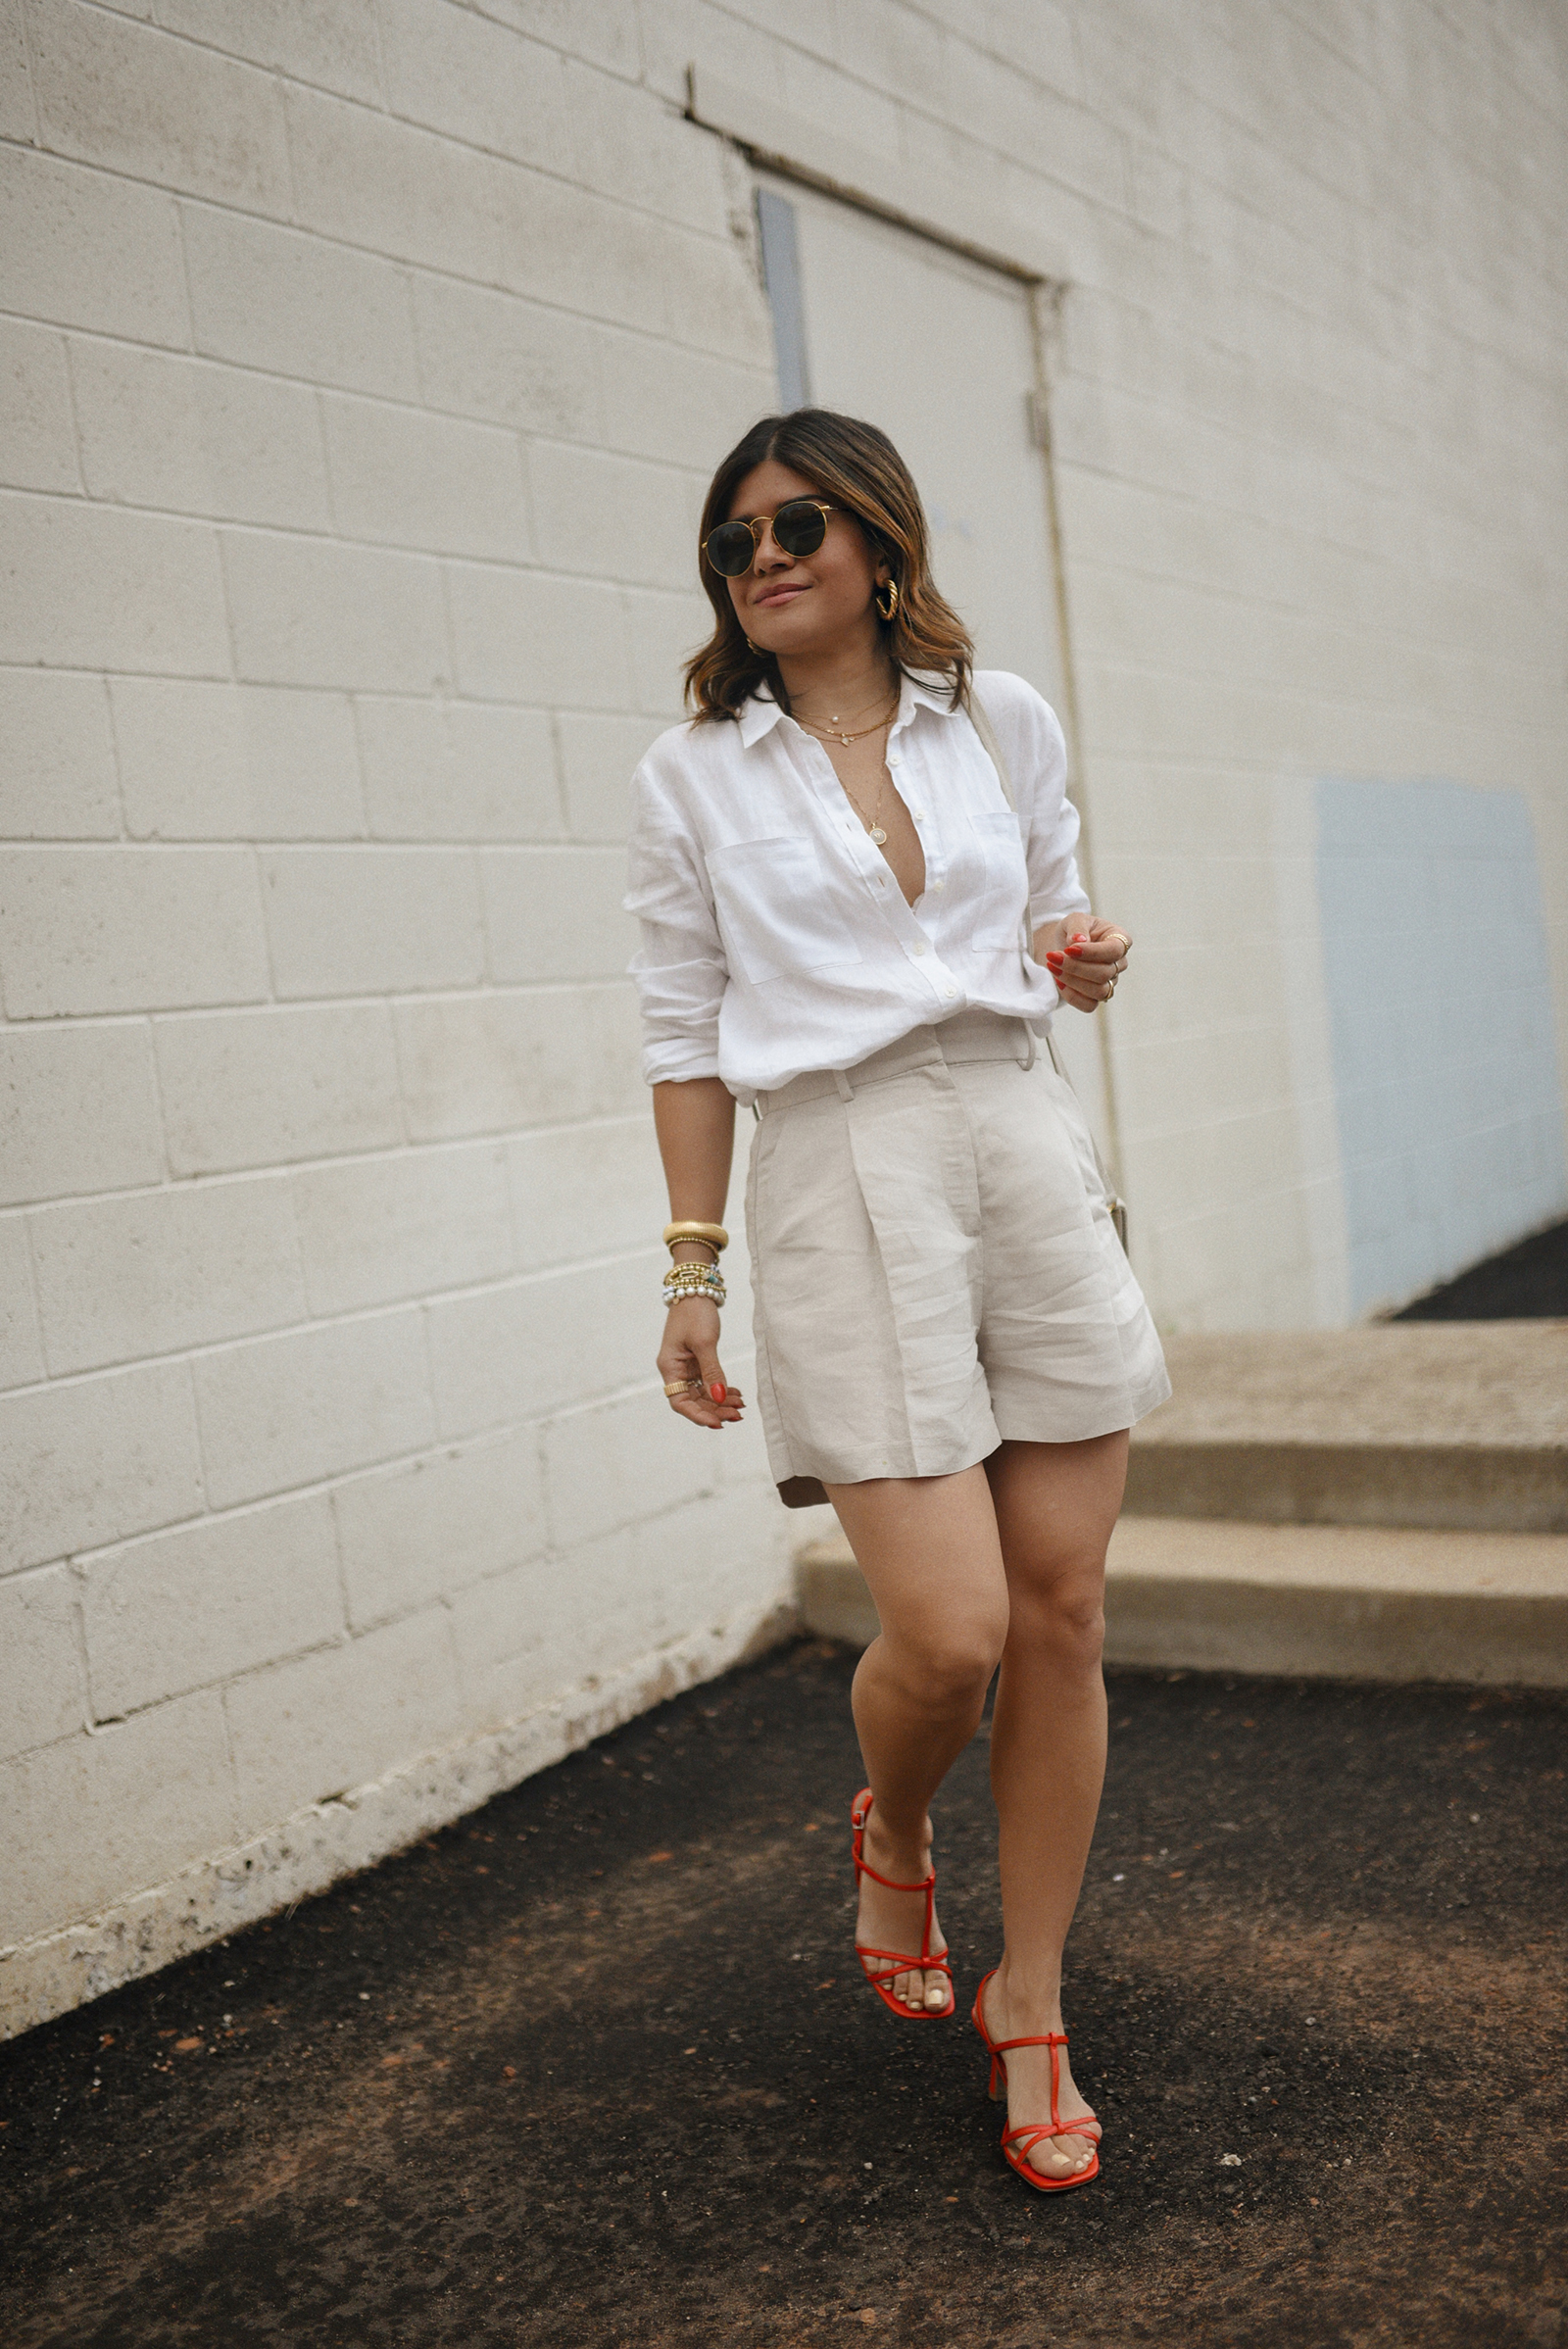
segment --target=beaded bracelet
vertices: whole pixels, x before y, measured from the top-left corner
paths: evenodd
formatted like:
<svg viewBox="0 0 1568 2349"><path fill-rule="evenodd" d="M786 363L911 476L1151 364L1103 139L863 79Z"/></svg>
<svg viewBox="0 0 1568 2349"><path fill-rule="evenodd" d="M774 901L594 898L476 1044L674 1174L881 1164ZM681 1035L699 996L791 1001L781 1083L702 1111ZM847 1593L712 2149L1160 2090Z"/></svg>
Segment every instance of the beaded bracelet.
<svg viewBox="0 0 1568 2349"><path fill-rule="evenodd" d="M724 1287L723 1275L714 1268L695 1264L691 1265L673 1265L663 1277L662 1287L665 1291L690 1290L722 1291Z"/></svg>
<svg viewBox="0 0 1568 2349"><path fill-rule="evenodd" d="M661 1291L662 1300L666 1309L691 1297L703 1297L711 1302L716 1309L722 1309L727 1301L727 1293L721 1289L688 1287L673 1291Z"/></svg>

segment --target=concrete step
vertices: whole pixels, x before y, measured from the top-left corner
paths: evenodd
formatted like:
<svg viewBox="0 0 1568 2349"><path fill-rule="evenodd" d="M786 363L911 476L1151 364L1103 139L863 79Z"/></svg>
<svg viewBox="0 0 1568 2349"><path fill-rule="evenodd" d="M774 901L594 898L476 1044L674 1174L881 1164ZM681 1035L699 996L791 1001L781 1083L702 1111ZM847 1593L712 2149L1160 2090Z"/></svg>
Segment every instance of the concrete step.
<svg viewBox="0 0 1568 2349"><path fill-rule="evenodd" d="M1542 1534L1568 1533L1568 1321L1491 1324L1418 1323L1331 1332L1177 1337L1166 1341L1174 1398L1134 1432L1125 1508L1130 1517L1243 1519L1253 1523L1418 1528Z"/></svg>
<svg viewBox="0 0 1568 2349"><path fill-rule="evenodd" d="M1568 1688L1568 1536L1285 1525L1124 1517L1112 1540L1107 1568L1107 1662L1120 1665L1306 1677ZM808 1629L862 1647L880 1629L874 1606L847 1540L838 1533L804 1544L797 1565L798 1604Z"/></svg>

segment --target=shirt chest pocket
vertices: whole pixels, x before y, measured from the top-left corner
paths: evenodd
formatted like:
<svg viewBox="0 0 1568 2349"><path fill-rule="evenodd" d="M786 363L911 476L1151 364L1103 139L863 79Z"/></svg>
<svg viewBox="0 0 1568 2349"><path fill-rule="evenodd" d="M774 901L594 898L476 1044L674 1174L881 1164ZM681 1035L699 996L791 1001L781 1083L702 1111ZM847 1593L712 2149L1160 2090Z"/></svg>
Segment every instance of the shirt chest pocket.
<svg viewBox="0 0 1568 2349"><path fill-rule="evenodd" d="M816 844L807 836L783 835L710 850L706 859L727 952L752 983L760 983L826 965L854 963L862 958L845 916L830 903L827 878Z"/></svg>
<svg viewBox="0 0 1568 2349"><path fill-rule="evenodd" d="M1029 900L1029 878L1017 817L1011 809L972 813L969 819L977 837L984 866L971 944L978 951L1002 951L1019 944Z"/></svg>

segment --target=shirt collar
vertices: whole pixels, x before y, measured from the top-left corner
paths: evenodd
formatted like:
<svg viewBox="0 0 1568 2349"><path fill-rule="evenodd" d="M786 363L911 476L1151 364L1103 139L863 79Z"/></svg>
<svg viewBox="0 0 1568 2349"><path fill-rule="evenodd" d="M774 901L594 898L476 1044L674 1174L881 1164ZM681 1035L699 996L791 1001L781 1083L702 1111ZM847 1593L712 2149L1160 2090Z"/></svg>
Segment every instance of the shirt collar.
<svg viewBox="0 0 1568 2349"><path fill-rule="evenodd" d="M941 680L906 672L902 680L899 711L892 730L896 733L909 722L917 706L927 708L946 717L953 713L948 687ZM765 686L747 699L739 713L738 721L741 745L748 749L774 729L784 713Z"/></svg>

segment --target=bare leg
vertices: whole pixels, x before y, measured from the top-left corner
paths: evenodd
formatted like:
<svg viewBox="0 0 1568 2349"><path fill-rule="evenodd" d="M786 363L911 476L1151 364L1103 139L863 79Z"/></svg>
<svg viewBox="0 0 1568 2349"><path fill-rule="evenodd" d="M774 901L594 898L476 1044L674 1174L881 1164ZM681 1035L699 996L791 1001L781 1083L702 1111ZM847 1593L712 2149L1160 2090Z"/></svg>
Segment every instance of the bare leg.
<svg viewBox="0 0 1568 2349"><path fill-rule="evenodd" d="M874 1803L863 1845L866 1863L898 1883L917 1884L929 1871L932 1833L927 1804L979 1723L989 1683L1007 1634L1008 1597L996 1513L985 1470L978 1466L945 1478L881 1480L827 1488L878 1608L883 1632L863 1653L853 1686L854 1713ZM924 1897L861 1882L858 1940L872 1947L919 1951ZM913 2009L943 2006L948 1989L943 1975L918 1969L898 1976L891 1986ZM945 1945L934 1930L932 1947Z"/></svg>
<svg viewBox="0 0 1568 2349"><path fill-rule="evenodd" d="M1006 1444L987 1462L1011 1601L991 1739L992 1784L998 1809L1005 1950L986 1999L986 2021L993 2039L1060 2031L1061 1952L1074 1912L1098 1810L1104 1769L1106 1711L1102 1666L1104 1559L1125 1485L1129 1437L1125 1431L1075 1444ZM1007 2056L1009 2122L1016 2126L1050 2120L1050 2049L1019 2049ZM1028 2158L1047 2177L1066 2177L1089 2164L1090 2139L1067 2136L1036 2143ZM1087 2112L1062 2050L1061 2117Z"/></svg>

